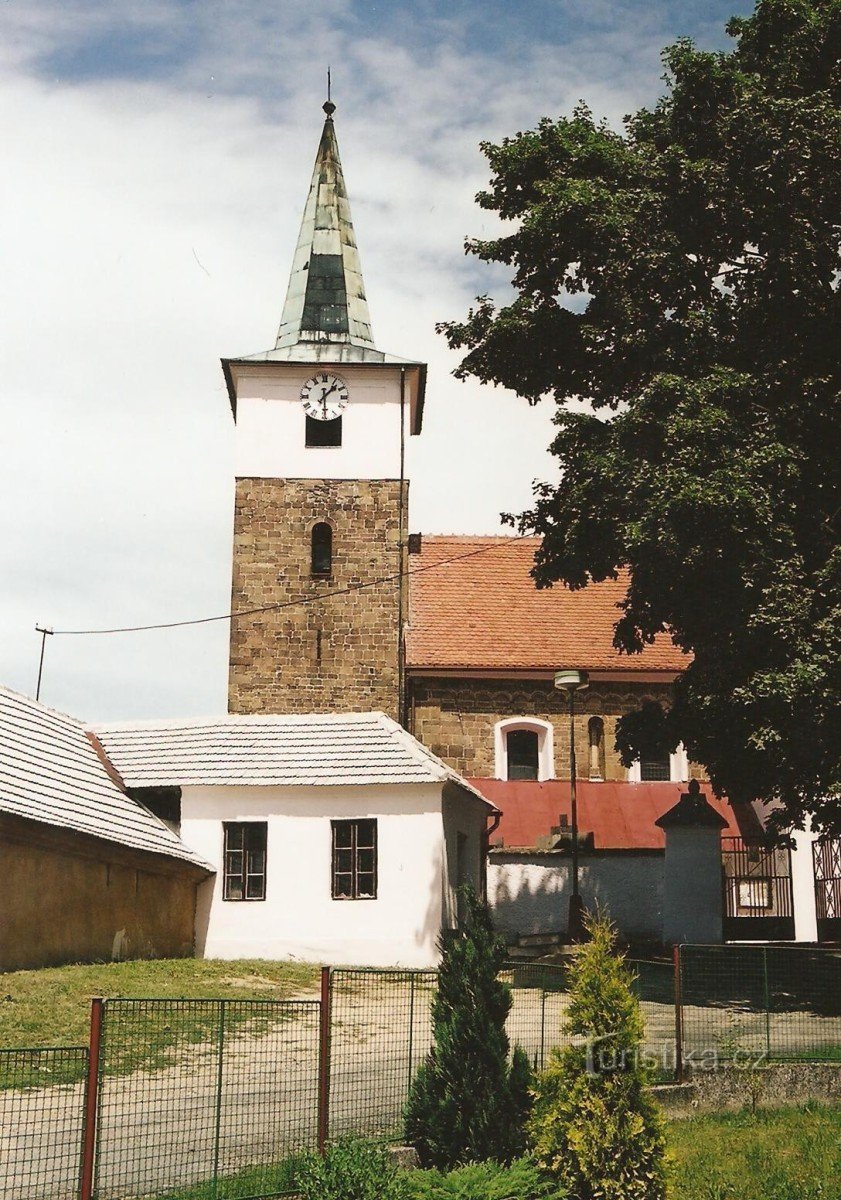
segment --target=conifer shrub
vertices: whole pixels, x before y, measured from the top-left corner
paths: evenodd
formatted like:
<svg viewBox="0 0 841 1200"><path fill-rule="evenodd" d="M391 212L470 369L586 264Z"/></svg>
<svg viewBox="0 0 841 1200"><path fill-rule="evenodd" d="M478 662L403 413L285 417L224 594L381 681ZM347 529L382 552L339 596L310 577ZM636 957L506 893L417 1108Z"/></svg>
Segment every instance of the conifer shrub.
<svg viewBox="0 0 841 1200"><path fill-rule="evenodd" d="M567 1200L568 1194L531 1159L524 1157L513 1161L509 1166L492 1162L470 1163L445 1174L437 1170L414 1171L407 1175L411 1200Z"/></svg>
<svg viewBox="0 0 841 1200"><path fill-rule="evenodd" d="M535 1158L578 1200L664 1200L664 1130L657 1106L646 1090L650 1075L640 1055L644 1026L638 1001L632 990L633 975L616 948L614 928L602 914L588 920L589 941L580 950L570 968L570 998L566 1032L576 1038L574 1045L552 1051L548 1066L537 1081L536 1098L529 1126Z"/></svg>
<svg viewBox="0 0 841 1200"><path fill-rule="evenodd" d="M472 889L465 889L465 918L462 928L438 942L442 957L435 1000L432 1007L433 1049L412 1083L406 1114L406 1139L416 1149L422 1166L445 1169L472 1161L493 1160L506 1163L522 1154L525 1148L525 1125L530 1109L531 1068L523 1050L517 1046L509 1063L509 1041L504 1025L512 1004L510 990L498 977L506 956L505 944L493 929L487 907Z"/></svg>

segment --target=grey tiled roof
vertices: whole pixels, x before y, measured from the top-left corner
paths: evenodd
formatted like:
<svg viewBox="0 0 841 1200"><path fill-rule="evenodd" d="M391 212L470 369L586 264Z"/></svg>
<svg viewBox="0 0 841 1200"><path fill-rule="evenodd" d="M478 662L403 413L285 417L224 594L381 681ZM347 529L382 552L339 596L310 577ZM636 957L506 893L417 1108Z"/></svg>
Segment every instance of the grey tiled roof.
<svg viewBox="0 0 841 1200"><path fill-rule="evenodd" d="M94 726L93 730L122 777L129 787L200 784L243 785L354 785L409 784L452 781L483 800L480 793L391 719L380 712L363 713L302 715L234 715L218 718Z"/></svg>
<svg viewBox="0 0 841 1200"><path fill-rule="evenodd" d="M0 687L0 812L84 834L135 849L161 854L209 868L162 821L126 794L111 777L80 722L9 689Z"/></svg>

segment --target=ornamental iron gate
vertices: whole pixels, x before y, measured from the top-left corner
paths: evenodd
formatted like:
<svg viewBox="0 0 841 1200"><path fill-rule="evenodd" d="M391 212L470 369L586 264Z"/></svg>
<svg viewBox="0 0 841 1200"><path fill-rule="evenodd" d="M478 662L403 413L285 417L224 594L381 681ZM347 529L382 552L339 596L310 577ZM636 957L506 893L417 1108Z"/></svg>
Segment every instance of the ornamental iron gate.
<svg viewBox="0 0 841 1200"><path fill-rule="evenodd" d="M795 937L793 894L790 850L757 842L747 842L739 837L723 837L722 854L724 897L724 937L726 941L778 941L791 940Z"/></svg>
<svg viewBox="0 0 841 1200"><path fill-rule="evenodd" d="M818 940L822 942L830 941L834 942L841 941L841 839L831 839L827 838L813 842L813 858Z"/></svg>

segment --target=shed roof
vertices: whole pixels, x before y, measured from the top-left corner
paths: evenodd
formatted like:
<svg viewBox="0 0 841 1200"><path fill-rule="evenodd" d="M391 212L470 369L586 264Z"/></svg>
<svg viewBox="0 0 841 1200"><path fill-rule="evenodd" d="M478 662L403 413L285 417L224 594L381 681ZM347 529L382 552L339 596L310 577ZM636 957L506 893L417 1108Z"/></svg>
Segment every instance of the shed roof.
<svg viewBox="0 0 841 1200"><path fill-rule="evenodd" d="M614 626L620 615L618 605L626 595L626 575L573 591L561 585L538 590L530 574L540 538L452 536L423 536L420 554L410 556L410 626L408 640L409 668L463 670L548 670L563 666L630 672L679 672L689 664L689 658L665 635L638 654L621 654L613 645Z"/></svg>
<svg viewBox="0 0 841 1200"><path fill-rule="evenodd" d="M0 686L0 812L80 833L130 848L168 856L212 869L181 841L179 837L145 807L128 796L104 764L79 721L9 689Z"/></svg>
<svg viewBox="0 0 841 1200"><path fill-rule="evenodd" d="M686 788L686 783L593 782L580 780L577 784L578 820L581 834L593 834L595 850L662 850L666 844L663 829L656 824L657 820L675 805ZM506 848L533 848L559 824L559 817L571 818L569 780L515 781L475 778L471 780L503 813L494 841ZM761 826L752 808L746 805L735 805L714 795L709 784L701 784L699 793L723 822L722 836L741 836L749 840L761 835Z"/></svg>
<svg viewBox="0 0 841 1200"><path fill-rule="evenodd" d="M381 712L299 715L231 715L201 719L99 725L92 728L109 757L129 787L180 785L366 785L453 782L488 803L480 792L419 743L396 722Z"/></svg>

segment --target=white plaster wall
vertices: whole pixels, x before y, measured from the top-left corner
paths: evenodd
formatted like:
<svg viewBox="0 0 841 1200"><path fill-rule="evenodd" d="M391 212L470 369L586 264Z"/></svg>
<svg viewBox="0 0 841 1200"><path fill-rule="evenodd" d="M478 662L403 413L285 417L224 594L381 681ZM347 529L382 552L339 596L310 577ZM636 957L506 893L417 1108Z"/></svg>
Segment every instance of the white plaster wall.
<svg viewBox="0 0 841 1200"><path fill-rule="evenodd" d="M367 787L183 787L181 835L187 844L216 867L217 875L200 889L197 923L197 953L207 958L292 958L338 965L429 967L437 962L436 941L441 928L444 858L440 784ZM331 896L331 819L372 818L378 821L378 892L373 900L333 900ZM267 884L265 901L223 901L223 821L267 821Z"/></svg>
<svg viewBox="0 0 841 1200"><path fill-rule="evenodd" d="M235 443L235 473L236 477L335 479L397 479L400 475L400 370L375 370L347 363L335 368L314 364L277 368L264 374L245 374L239 381ZM350 399L343 415L342 447L305 447L305 414L300 400L301 386L316 373L321 371L337 373L347 383ZM405 407L408 422L408 394Z"/></svg>
<svg viewBox="0 0 841 1200"><path fill-rule="evenodd" d="M718 827L672 827L665 829L666 843L664 874L663 941L668 944L690 943L699 944L715 944L723 941L723 914L721 836Z"/></svg>
<svg viewBox="0 0 841 1200"><path fill-rule="evenodd" d="M488 874L488 896L497 926L505 932L525 934L566 931L570 890L571 860L566 854L535 854L527 858L495 852L490 855ZM664 858L662 853L654 851L649 854L606 854L580 857L580 892L588 909L593 910L601 904L625 938L660 941L662 935L663 874Z"/></svg>
<svg viewBox="0 0 841 1200"><path fill-rule="evenodd" d="M794 832L791 853L792 883L795 931L795 940L802 942L816 942L818 937L813 852L813 846L817 836L812 831L807 819L806 830Z"/></svg>
<svg viewBox="0 0 841 1200"><path fill-rule="evenodd" d="M483 876L484 834L487 824L488 808L478 800L473 800L462 792L448 786L445 791L444 812L445 848L443 925L448 928L454 928L457 923L457 842L459 833L466 835L465 858L465 882L470 883L477 893L481 893Z"/></svg>

